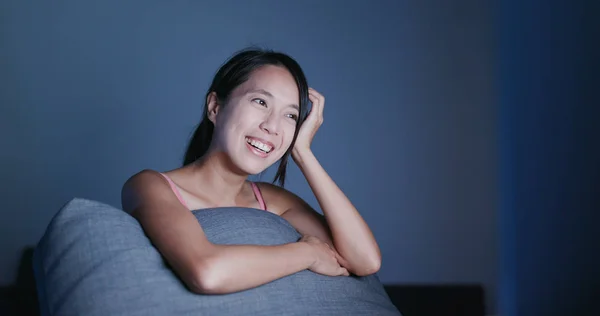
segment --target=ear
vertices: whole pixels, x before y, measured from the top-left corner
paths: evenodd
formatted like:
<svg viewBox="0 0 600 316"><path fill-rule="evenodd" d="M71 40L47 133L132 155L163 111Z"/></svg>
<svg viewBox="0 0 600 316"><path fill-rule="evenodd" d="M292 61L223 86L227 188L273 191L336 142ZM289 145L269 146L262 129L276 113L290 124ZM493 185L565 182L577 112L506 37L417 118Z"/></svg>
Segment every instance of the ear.
<svg viewBox="0 0 600 316"><path fill-rule="evenodd" d="M220 109L220 103L217 96L216 92L212 91L207 97L206 104L207 105L208 117L210 121L214 124L216 124L216 118L218 113Z"/></svg>

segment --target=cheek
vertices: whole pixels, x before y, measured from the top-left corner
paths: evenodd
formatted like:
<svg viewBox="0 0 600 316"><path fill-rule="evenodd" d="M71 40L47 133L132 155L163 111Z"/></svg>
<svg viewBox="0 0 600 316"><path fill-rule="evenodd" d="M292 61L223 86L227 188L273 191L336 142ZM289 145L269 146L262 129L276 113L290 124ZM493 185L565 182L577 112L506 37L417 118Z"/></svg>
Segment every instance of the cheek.
<svg viewBox="0 0 600 316"><path fill-rule="evenodd" d="M285 150L289 149L288 148L291 144L292 143L295 131L295 126L291 126L293 127L286 128L285 135L283 141L283 149Z"/></svg>
<svg viewBox="0 0 600 316"><path fill-rule="evenodd" d="M230 140L239 138L241 134L248 130L248 127L251 123L251 116L244 112L245 111L233 111L224 116L222 122L221 126L224 132L226 138Z"/></svg>

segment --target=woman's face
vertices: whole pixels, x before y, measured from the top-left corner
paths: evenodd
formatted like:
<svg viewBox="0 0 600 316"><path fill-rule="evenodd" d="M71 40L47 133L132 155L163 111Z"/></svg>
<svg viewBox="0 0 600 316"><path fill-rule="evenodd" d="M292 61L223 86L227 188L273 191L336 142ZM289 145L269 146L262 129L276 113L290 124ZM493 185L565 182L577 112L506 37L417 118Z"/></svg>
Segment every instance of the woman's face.
<svg viewBox="0 0 600 316"><path fill-rule="evenodd" d="M244 173L251 174L260 173L280 159L288 149L292 142L299 113L299 93L295 80L286 68L268 65L255 70L246 82L234 89L225 105L217 105L212 109L209 101L209 117L215 125L215 131L213 141L220 151L226 152L232 163Z"/></svg>

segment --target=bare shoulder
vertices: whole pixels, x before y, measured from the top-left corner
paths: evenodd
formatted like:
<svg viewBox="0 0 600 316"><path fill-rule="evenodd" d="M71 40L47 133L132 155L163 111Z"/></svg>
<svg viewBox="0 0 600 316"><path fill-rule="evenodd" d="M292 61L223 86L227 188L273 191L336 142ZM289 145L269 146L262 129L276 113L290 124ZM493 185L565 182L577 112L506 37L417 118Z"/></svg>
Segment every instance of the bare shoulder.
<svg viewBox="0 0 600 316"><path fill-rule="evenodd" d="M305 206L306 204L303 199L298 196L292 192L280 186L275 185L271 183L265 182L257 182L257 186L258 185L270 211L280 215L293 208L300 206Z"/></svg>
<svg viewBox="0 0 600 316"><path fill-rule="evenodd" d="M154 186L158 183L165 181L158 171L153 170L149 169L144 169L134 174L127 179L123 185L123 190L128 189L134 189L149 188Z"/></svg>
<svg viewBox="0 0 600 316"><path fill-rule="evenodd" d="M123 209L127 212L131 212L135 209L147 202L163 198L167 195L168 183L161 174L157 171L149 169L145 169L134 174L126 180L121 189L121 201Z"/></svg>

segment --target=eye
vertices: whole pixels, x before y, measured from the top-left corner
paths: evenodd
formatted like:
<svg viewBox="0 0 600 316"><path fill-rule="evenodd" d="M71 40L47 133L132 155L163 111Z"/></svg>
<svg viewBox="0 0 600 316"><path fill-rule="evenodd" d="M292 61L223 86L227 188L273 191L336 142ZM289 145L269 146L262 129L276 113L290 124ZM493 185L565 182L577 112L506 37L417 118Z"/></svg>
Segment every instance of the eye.
<svg viewBox="0 0 600 316"><path fill-rule="evenodd" d="M287 114L286 116L294 120L295 121L297 121L298 120L298 116L295 114Z"/></svg>
<svg viewBox="0 0 600 316"><path fill-rule="evenodd" d="M253 99L252 101L257 103L263 106L266 106L266 102L263 99L257 98Z"/></svg>

